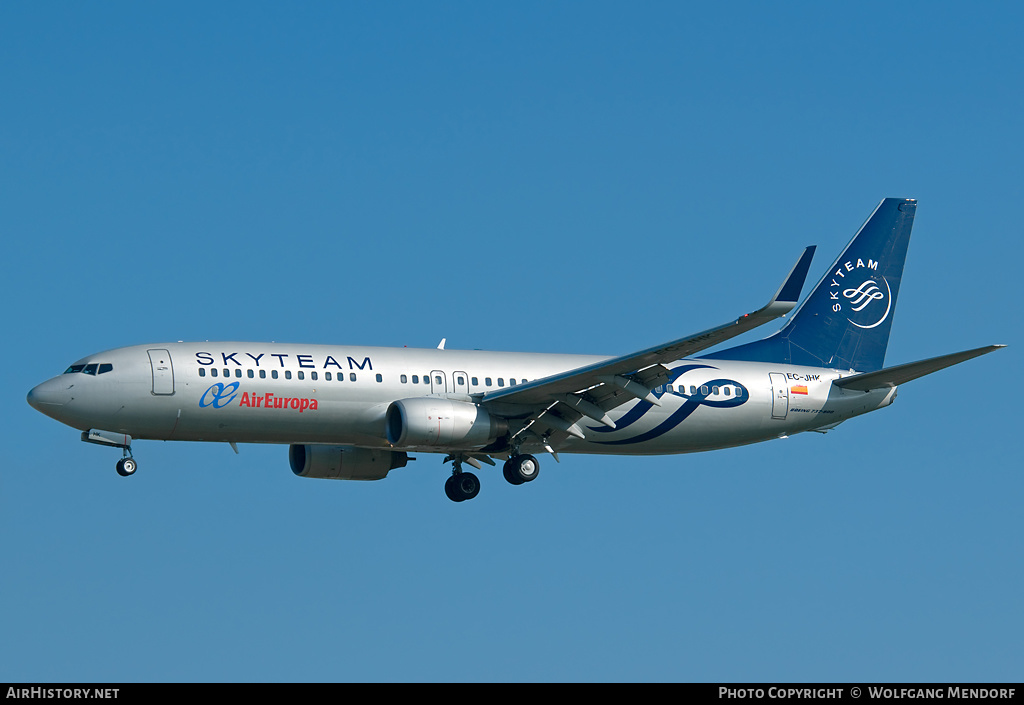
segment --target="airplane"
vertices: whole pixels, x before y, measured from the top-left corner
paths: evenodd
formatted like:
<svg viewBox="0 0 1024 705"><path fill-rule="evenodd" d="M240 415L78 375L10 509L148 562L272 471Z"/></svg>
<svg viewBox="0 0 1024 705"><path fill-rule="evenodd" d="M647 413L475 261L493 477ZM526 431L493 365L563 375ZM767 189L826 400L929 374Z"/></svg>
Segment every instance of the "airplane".
<svg viewBox="0 0 1024 705"><path fill-rule="evenodd" d="M443 339L437 349L426 349L238 342L162 343L118 348L83 358L28 392L27 402L38 411L82 432L81 440L123 450L115 470L124 477L137 472L131 444L137 439L226 442L238 453L237 443L288 444L291 470L300 477L348 480L379 480L413 460L410 453L438 453L452 466L444 491L456 503L477 497L481 482L471 470L502 461L504 478L514 486L533 482L540 474L536 455L585 454L652 455L688 453L739 446L810 431L825 432L858 415L891 405L899 385L1006 346L992 345L885 368L884 360L917 204L916 199L883 198L803 303L796 309L815 248L807 246L771 300L764 307L709 330L617 357L448 350ZM700 353L793 311L783 328L763 339L695 357Z"/></svg>

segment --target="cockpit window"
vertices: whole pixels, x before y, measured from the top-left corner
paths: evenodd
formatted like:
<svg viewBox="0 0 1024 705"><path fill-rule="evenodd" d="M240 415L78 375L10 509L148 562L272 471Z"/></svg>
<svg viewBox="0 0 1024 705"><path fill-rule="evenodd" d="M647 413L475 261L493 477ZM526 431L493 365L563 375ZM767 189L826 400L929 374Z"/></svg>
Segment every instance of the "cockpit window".
<svg viewBox="0 0 1024 705"><path fill-rule="evenodd" d="M112 363L91 363L87 364L77 364L69 367L64 374L77 373L81 373L94 376L98 374L103 374L112 371L113 367Z"/></svg>

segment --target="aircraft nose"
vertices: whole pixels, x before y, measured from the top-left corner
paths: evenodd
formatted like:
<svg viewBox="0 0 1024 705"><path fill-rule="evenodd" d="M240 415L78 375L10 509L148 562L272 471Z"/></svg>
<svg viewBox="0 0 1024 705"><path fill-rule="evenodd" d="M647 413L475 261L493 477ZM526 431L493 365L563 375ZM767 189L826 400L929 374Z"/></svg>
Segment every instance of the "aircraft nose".
<svg viewBox="0 0 1024 705"><path fill-rule="evenodd" d="M43 413L61 406L70 401L70 394L66 385L58 378L53 378L38 385L28 392L27 401L35 409Z"/></svg>

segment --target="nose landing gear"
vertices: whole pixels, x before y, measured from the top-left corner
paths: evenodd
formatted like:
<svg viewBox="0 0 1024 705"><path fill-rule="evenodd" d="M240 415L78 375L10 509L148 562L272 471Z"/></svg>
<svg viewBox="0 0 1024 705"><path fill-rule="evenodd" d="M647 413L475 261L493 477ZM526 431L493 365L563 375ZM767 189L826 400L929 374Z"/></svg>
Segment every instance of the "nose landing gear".
<svg viewBox="0 0 1024 705"><path fill-rule="evenodd" d="M122 459L117 462L115 467L118 474L124 478L133 475L137 469L137 464L132 456L131 449L132 438L129 434L105 431L97 429L91 429L82 432L81 441L100 445L116 447L122 449L123 455Z"/></svg>
<svg viewBox="0 0 1024 705"><path fill-rule="evenodd" d="M137 469L137 463L132 457L128 456L123 458L116 463L116 470L119 475L123 477L127 477L133 475Z"/></svg>

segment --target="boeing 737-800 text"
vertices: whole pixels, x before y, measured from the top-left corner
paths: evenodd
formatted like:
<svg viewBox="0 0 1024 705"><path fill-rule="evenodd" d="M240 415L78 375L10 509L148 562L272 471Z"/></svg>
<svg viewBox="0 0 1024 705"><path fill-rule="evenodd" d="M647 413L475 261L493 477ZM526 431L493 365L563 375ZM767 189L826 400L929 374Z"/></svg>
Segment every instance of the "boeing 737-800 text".
<svg viewBox="0 0 1024 705"><path fill-rule="evenodd" d="M716 328L620 357L444 350L371 347L230 342L166 343L125 347L85 357L29 392L27 401L39 411L83 432L82 440L123 449L116 470L127 477L136 471L131 442L143 439L249 443L288 443L291 469L302 477L374 481L407 464L410 453L444 453L453 470L444 488L454 502L474 498L481 487L477 476L462 468L504 461L504 478L516 486L539 476L538 454L583 453L646 455L687 453L743 445L809 431L825 431L850 418L892 404L900 384L1002 347L994 345L887 368L883 364L916 208L914 199L884 199L785 326L765 339L697 357L693 356L790 312L798 302L814 249L808 246L767 306Z"/></svg>

